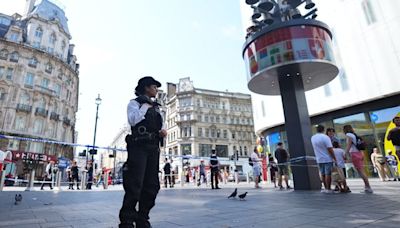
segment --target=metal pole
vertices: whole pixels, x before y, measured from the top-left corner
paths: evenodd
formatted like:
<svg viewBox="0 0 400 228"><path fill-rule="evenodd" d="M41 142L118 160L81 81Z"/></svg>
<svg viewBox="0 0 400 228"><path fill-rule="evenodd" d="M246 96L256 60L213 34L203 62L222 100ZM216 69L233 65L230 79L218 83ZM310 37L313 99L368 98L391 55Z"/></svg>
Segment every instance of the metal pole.
<svg viewBox="0 0 400 228"><path fill-rule="evenodd" d="M114 158L114 162L113 175L113 176L114 181L116 177L116 150L113 151Z"/></svg>
<svg viewBox="0 0 400 228"><path fill-rule="evenodd" d="M95 123L94 134L93 145L93 149L95 149L96 138L97 128L98 112L99 108L99 104L97 104L96 113ZM94 154L92 154L92 165L94 161Z"/></svg>

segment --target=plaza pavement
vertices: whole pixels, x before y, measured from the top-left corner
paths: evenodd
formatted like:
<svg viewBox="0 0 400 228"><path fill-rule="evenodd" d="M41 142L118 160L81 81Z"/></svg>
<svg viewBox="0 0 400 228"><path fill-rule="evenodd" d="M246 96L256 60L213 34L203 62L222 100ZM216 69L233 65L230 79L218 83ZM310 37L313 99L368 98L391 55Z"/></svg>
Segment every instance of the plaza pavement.
<svg viewBox="0 0 400 228"><path fill-rule="evenodd" d="M248 190L246 201L230 200L226 198L234 190L235 184L222 185L223 189L219 190L212 190L204 187L198 188L192 185L183 187L178 186L173 189L162 189L159 194L156 205L150 216L154 228L197 227L211 228L218 227L297 227L301 228L326 227L400 227L400 182L389 182L383 183L376 180L371 181L375 194L361 194L362 184L360 180L350 180L349 185L354 193L347 194L323 194L319 192L299 191L280 191L276 190L268 184L264 184L262 189L255 190L251 184L242 183L238 185L240 194ZM92 191L39 191L23 192L23 188L9 187L0 193L0 227L34 227L117 227L118 221L118 212L121 205L123 194L120 186L112 186L107 190L96 189ZM23 201L18 205L14 205L14 197L17 192L23 194Z"/></svg>

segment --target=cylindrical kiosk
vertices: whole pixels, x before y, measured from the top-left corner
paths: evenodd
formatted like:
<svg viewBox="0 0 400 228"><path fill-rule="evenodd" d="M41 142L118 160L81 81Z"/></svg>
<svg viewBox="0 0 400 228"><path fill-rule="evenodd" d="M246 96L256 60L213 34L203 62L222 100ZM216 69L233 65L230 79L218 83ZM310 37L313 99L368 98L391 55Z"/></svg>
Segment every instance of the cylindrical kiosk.
<svg viewBox="0 0 400 228"><path fill-rule="evenodd" d="M246 66L248 81L248 88L255 93L265 95L281 95L285 118L285 125L291 157L296 164L291 167L293 174L295 190L315 190L320 189L321 185L311 143L311 125L305 95L305 91L311 90L327 84L337 76L338 70L334 62L334 57L332 49L332 35L327 25L319 21L301 18L281 22L267 26L256 32L249 35L243 48L243 56Z"/></svg>

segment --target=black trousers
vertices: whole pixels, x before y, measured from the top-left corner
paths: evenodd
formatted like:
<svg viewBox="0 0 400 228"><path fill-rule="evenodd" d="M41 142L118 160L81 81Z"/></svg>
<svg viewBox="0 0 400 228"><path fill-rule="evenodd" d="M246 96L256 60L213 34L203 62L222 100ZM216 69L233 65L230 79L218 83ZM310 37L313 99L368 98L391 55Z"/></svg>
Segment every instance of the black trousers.
<svg viewBox="0 0 400 228"><path fill-rule="evenodd" d="M219 170L211 170L211 185L214 190L214 182L215 184L215 188L218 188L219 178Z"/></svg>
<svg viewBox="0 0 400 228"><path fill-rule="evenodd" d="M122 207L119 214L120 222L121 222L120 227L132 227L131 224L135 221L137 228L146 227L150 227L149 221L149 212L154 206L156 197L160 188L159 177L158 179L159 163L159 159L160 153L158 145L144 145L140 146L128 144L128 160L123 167L123 185L125 193ZM138 203L138 211L135 209Z"/></svg>
<svg viewBox="0 0 400 228"><path fill-rule="evenodd" d="M88 175L88 182L86 186L86 189L90 190L92 185L93 179L93 175Z"/></svg>
<svg viewBox="0 0 400 228"><path fill-rule="evenodd" d="M50 178L44 177L43 180L43 182L41 186L41 188L42 190L45 185L49 185L50 189L54 188L52 186L52 178ZM49 183L44 183L47 182Z"/></svg>
<svg viewBox="0 0 400 228"><path fill-rule="evenodd" d="M171 183L171 175L172 174L168 173L169 174L165 173L164 178L164 185L166 189L167 185L167 181L168 182L170 187L174 185Z"/></svg>

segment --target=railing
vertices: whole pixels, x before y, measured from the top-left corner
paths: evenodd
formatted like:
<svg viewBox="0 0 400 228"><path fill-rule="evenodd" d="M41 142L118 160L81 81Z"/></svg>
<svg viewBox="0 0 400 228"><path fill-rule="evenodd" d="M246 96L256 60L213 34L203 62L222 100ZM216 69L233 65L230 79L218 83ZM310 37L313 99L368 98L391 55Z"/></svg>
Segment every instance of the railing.
<svg viewBox="0 0 400 228"><path fill-rule="evenodd" d="M56 92L53 90L46 87L40 85L36 85L35 88L38 91L45 94L52 96L56 96Z"/></svg>
<svg viewBox="0 0 400 228"><path fill-rule="evenodd" d="M32 110L32 106L24 104L17 104L17 106L16 111L19 112L23 112L30 113Z"/></svg>
<svg viewBox="0 0 400 228"><path fill-rule="evenodd" d="M51 120L59 121L59 114L55 113L56 112L51 112L50 117Z"/></svg>
<svg viewBox="0 0 400 228"><path fill-rule="evenodd" d="M35 115L41 116L46 118L48 115L48 111L43 108L41 108L37 107L35 113Z"/></svg>

